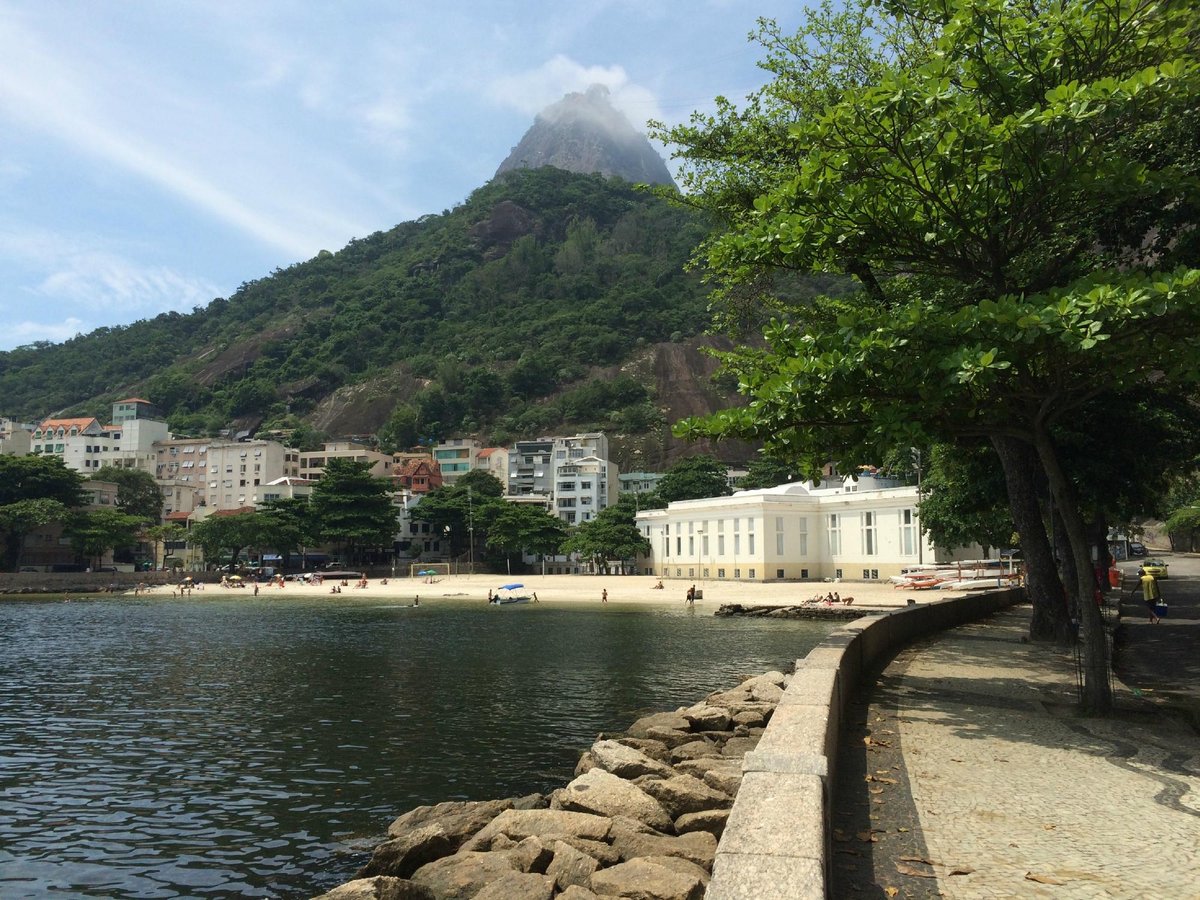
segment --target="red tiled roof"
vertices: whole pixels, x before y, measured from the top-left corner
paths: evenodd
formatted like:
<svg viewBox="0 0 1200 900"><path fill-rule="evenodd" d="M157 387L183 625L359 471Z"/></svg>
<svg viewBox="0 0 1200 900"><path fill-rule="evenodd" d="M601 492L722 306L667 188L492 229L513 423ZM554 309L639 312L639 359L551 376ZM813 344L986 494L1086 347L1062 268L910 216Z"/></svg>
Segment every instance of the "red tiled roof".
<svg viewBox="0 0 1200 900"><path fill-rule="evenodd" d="M256 507L252 506L244 506L233 509L220 509L213 511L212 516L232 516L256 512Z"/></svg>

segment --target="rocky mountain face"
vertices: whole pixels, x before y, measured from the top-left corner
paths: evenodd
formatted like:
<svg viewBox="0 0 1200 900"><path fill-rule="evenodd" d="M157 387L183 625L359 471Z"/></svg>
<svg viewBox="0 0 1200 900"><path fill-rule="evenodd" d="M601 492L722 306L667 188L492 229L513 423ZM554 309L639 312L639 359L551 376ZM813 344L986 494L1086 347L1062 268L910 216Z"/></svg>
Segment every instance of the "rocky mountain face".
<svg viewBox="0 0 1200 900"><path fill-rule="evenodd" d="M550 166L581 174L598 173L606 177L619 177L629 182L676 186L666 165L644 134L636 130L626 117L612 106L607 88L593 84L586 92L570 94L541 112L531 127L497 170L497 175L517 169Z"/></svg>

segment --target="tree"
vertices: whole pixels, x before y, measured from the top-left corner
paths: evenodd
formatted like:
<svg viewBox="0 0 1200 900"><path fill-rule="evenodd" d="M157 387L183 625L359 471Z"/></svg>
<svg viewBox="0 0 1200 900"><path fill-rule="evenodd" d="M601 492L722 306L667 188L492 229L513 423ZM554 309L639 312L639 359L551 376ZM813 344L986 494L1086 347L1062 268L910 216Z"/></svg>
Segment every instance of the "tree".
<svg viewBox="0 0 1200 900"><path fill-rule="evenodd" d="M556 554L568 536L565 523L558 517L537 506L501 501L488 505L486 515L486 547L507 556L528 553L542 556Z"/></svg>
<svg viewBox="0 0 1200 900"><path fill-rule="evenodd" d="M765 457L760 457L750 462L747 468L747 474L737 482L737 489L742 490L748 490L774 487L794 481L800 482L804 480L800 472L794 467L786 463Z"/></svg>
<svg viewBox="0 0 1200 900"><path fill-rule="evenodd" d="M190 540L202 548L206 561L210 563L218 562L228 554L230 569L236 565L242 549L255 544L262 530L256 512L241 512L226 514L218 511L192 525L190 532Z"/></svg>
<svg viewBox="0 0 1200 900"><path fill-rule="evenodd" d="M145 524L144 518L114 509L79 510L68 521L65 531L77 553L91 560L93 566L97 566L106 552L134 545Z"/></svg>
<svg viewBox="0 0 1200 900"><path fill-rule="evenodd" d="M985 549L1007 546L1012 540L1014 529L1002 470L994 451L988 443L960 443L935 445L928 454L928 469L923 478L920 520L922 527L938 546L955 547L977 543Z"/></svg>
<svg viewBox="0 0 1200 900"><path fill-rule="evenodd" d="M176 523L154 525L144 529L143 536L153 544L153 561L157 565L159 561L159 545L182 541L188 536L186 528ZM164 568L165 566L165 554L164 556Z"/></svg>
<svg viewBox="0 0 1200 900"><path fill-rule="evenodd" d="M664 504L680 500L704 498L730 495L726 466L710 456L697 455L682 459L673 465L658 482L655 493Z"/></svg>
<svg viewBox="0 0 1200 900"><path fill-rule="evenodd" d="M595 518L580 524L562 548L563 552L579 554L582 558L590 560L596 572L603 571L610 560L631 560L640 555L648 555L651 550L650 543L634 523L634 510L632 504L618 504L600 511Z"/></svg>
<svg viewBox="0 0 1200 900"><path fill-rule="evenodd" d="M260 547L273 549L282 556L285 569L291 554L316 541L312 511L309 500L300 498L281 498L265 502L258 512L256 517L259 528L257 543Z"/></svg>
<svg viewBox="0 0 1200 900"><path fill-rule="evenodd" d="M1086 402L1106 390L1133 391L1155 370L1170 384L1190 384L1200 369L1200 281L1193 224L1200 208L1193 135L1158 148L1153 141L1175 117L1194 122L1199 77L1190 3L1129 0L997 3L958 0L902 0L890 6L900 26L929 27L928 42L912 41L910 54L874 55L875 67L857 67L860 47L848 59L834 43L813 51L797 42L786 93L813 114L771 137L781 154L736 183L755 185L754 202L735 213L734 227L707 246L704 257L729 292L776 268L849 274L859 287L852 301L828 299L789 309L765 329L766 349L739 349L725 358L752 402L742 409L681 427L682 434L761 438L769 450L812 467L829 458L866 463L889 447L971 437L1019 442L1033 449L1068 542L1073 612L1083 624L1086 708L1100 713L1112 708L1105 635L1093 597L1095 587L1078 481L1064 465L1058 433ZM839 60L861 80L813 78ZM687 153L707 154L696 131L679 133ZM712 177L715 202L730 206L727 182Z"/></svg>
<svg viewBox="0 0 1200 900"><path fill-rule="evenodd" d="M83 505L82 476L66 467L59 457L0 455L0 554L0 568L11 569L18 567L20 554L25 538L31 530L56 521L64 521L68 511Z"/></svg>
<svg viewBox="0 0 1200 900"><path fill-rule="evenodd" d="M149 522L156 523L161 520L163 507L163 494L152 474L144 470L121 467L104 466L94 472L90 480L112 482L118 485L116 506L122 512L139 517Z"/></svg>
<svg viewBox="0 0 1200 900"><path fill-rule="evenodd" d="M349 558L358 561L366 550L392 545L397 529L397 514L391 500L389 482L370 474L370 464L346 459L330 459L321 478L314 487L309 500L315 524L315 530L321 539L338 544Z"/></svg>

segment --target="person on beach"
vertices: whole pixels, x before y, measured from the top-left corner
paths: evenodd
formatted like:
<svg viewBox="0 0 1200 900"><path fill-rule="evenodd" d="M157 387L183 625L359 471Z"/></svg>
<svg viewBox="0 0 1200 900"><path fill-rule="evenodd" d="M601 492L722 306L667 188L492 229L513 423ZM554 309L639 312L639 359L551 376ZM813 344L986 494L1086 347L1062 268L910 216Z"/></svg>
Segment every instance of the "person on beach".
<svg viewBox="0 0 1200 900"><path fill-rule="evenodd" d="M687 591L686 596L686 603L690 604L694 604L696 591L694 583Z"/></svg>
<svg viewBox="0 0 1200 900"><path fill-rule="evenodd" d="M1138 573L1143 595L1143 600L1148 609L1151 624L1157 624L1160 620L1156 610L1157 605L1161 602L1161 594L1157 578L1139 566Z"/></svg>
<svg viewBox="0 0 1200 900"><path fill-rule="evenodd" d="M607 589L602 589L602 603L608 603L608 594Z"/></svg>

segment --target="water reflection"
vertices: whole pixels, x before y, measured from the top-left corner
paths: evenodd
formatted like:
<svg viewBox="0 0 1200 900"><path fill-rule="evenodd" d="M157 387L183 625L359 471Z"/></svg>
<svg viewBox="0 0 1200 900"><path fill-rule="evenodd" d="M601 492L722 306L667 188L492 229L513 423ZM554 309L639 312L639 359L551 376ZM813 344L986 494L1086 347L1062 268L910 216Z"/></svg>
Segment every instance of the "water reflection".
<svg viewBox="0 0 1200 900"><path fill-rule="evenodd" d="M263 598L259 600L101 600L70 603L0 602L0 897L59 896L100 897L308 897L347 878L392 816L421 803L509 796L551 789L568 778L577 758L600 731L620 730L645 711L673 708L733 682L738 674L787 666L826 633L825 625L769 620L718 620L685 608L648 611L613 603L593 609L535 606L499 608L429 598L418 610L374 601Z"/></svg>

